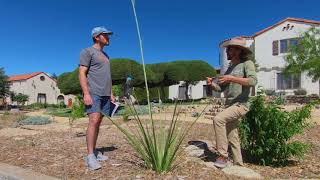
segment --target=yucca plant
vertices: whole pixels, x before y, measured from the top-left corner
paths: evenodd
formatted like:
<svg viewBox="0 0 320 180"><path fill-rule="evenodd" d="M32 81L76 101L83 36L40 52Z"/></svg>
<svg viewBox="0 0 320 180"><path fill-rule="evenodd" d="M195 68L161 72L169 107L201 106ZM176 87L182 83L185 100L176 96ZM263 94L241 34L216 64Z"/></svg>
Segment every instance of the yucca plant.
<svg viewBox="0 0 320 180"><path fill-rule="evenodd" d="M140 49L144 74L148 105L150 119L145 121L141 120L134 105L129 106L131 111L133 115L133 119L137 126L133 127L127 128L119 124L115 121L109 118L114 125L123 133L128 141L132 147L142 159L146 167L151 169L159 173L162 172L167 172L171 170L175 167L177 158L181 152L181 145L187 134L198 119L204 112L205 108L200 114L190 125L186 125L186 127L182 127L178 124L179 118L179 111L177 107L177 101L175 104L174 111L168 125L165 125L162 120L155 122L152 116L152 112L151 107L147 80L143 52L142 42L140 34L139 25L136 13L134 0L131 0L132 5L137 28L138 35L140 44Z"/></svg>

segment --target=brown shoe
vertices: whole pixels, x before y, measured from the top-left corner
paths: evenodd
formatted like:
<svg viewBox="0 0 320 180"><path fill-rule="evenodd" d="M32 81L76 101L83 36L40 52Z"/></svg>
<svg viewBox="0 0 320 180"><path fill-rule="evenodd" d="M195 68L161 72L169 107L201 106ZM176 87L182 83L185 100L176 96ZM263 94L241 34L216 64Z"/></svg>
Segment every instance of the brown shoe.
<svg viewBox="0 0 320 180"><path fill-rule="evenodd" d="M228 158L223 156L219 156L214 163L215 166L219 168L223 168L227 167L228 163Z"/></svg>

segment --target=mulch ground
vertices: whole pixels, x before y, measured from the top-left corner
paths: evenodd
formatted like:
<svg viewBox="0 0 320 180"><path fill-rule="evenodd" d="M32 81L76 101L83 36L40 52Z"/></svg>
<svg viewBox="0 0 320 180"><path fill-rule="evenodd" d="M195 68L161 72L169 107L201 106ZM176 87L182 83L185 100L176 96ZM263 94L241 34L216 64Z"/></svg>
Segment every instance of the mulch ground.
<svg viewBox="0 0 320 180"><path fill-rule="evenodd" d="M86 154L85 136L77 136L75 131L47 132L38 135L18 137L0 137L0 162L18 166L48 175L64 179L240 179L237 177L226 175L220 170L209 168L196 162L186 161L184 156L179 158L179 166L170 173L158 174L144 168L143 163L127 142L119 130L109 124L111 122L105 121L100 132L98 143L98 147L108 155L110 159L102 163L103 169L96 171L88 171L85 166L83 158ZM272 178L320 178L320 125L308 129L303 135L295 137L298 139L312 144L312 149L306 155L304 160L298 161L293 161L289 166L278 168L247 163L244 165L260 173L263 177ZM183 145L187 145L189 141L204 140L212 140L214 135L212 131L212 125L198 123L193 128ZM86 123L81 124L77 124L77 128L81 128L85 129Z"/></svg>

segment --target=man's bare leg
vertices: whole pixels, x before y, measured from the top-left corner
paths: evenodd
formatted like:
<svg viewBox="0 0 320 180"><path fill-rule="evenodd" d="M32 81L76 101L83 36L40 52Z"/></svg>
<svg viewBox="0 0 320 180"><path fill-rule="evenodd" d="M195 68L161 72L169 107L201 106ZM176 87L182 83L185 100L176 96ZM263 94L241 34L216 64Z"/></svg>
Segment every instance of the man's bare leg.
<svg viewBox="0 0 320 180"><path fill-rule="evenodd" d="M94 149L95 150L98 137L101 123L102 121L103 116L100 116L98 123L98 127L97 127L95 136L94 141L94 147L93 145Z"/></svg>
<svg viewBox="0 0 320 180"><path fill-rule="evenodd" d="M87 153L89 154L93 154L93 150L94 151L97 138L97 134L99 130L99 126L101 122L101 114L99 113L93 113L89 114L89 122L87 130Z"/></svg>

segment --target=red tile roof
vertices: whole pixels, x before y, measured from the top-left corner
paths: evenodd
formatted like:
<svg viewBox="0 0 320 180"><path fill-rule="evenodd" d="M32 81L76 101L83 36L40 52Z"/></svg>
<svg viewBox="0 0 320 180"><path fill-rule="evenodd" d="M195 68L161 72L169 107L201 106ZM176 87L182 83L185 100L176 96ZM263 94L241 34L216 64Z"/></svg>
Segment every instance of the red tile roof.
<svg viewBox="0 0 320 180"><path fill-rule="evenodd" d="M38 75L43 73L47 76L55 81L56 81L56 80L48 76L46 73L42 72L35 72L33 73L28 74L16 75L10 76L8 79L8 81L17 81L26 80Z"/></svg>
<svg viewBox="0 0 320 180"><path fill-rule="evenodd" d="M26 80L38 75L44 72L35 72L33 73L28 74L16 75L10 76L8 80L11 81L17 81Z"/></svg>

